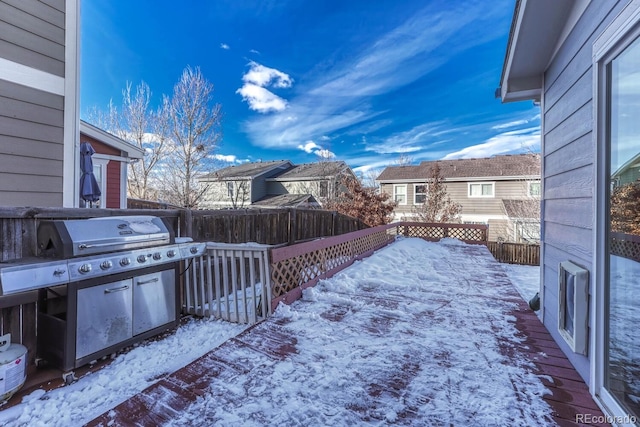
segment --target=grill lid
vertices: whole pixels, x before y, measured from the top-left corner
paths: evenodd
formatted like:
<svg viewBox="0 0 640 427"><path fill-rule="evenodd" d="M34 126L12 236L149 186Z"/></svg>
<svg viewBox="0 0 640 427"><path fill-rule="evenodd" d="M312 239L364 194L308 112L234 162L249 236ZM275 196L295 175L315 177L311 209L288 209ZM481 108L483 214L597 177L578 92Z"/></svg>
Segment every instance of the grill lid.
<svg viewBox="0 0 640 427"><path fill-rule="evenodd" d="M162 245L174 243L174 235L172 229L165 223L164 219L153 216L115 216L82 220L60 220L42 221L38 227L37 236L37 242L40 256L56 258L67 258Z"/></svg>

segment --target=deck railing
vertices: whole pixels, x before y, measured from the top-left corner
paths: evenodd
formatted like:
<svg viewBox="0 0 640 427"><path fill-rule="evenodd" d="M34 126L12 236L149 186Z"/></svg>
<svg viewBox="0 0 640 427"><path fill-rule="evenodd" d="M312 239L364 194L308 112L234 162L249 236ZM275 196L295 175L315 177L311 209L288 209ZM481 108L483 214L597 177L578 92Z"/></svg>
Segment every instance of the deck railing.
<svg viewBox="0 0 640 427"><path fill-rule="evenodd" d="M183 268L182 281L182 307L183 313L201 316L211 316L233 322L252 324L267 317L271 312L271 289L269 285L269 273L268 250L273 246L254 244L239 244L207 243L207 253L188 262Z"/></svg>
<svg viewBox="0 0 640 427"><path fill-rule="evenodd" d="M611 254L623 257L635 261L640 262L640 236L622 233L611 232L610 235L610 250Z"/></svg>

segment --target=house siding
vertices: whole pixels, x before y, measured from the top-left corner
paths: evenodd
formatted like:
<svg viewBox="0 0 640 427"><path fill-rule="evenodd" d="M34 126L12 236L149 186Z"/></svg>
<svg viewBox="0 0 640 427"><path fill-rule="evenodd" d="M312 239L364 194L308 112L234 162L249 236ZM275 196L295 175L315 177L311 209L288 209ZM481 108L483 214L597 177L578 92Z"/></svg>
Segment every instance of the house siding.
<svg viewBox="0 0 640 427"><path fill-rule="evenodd" d="M593 135L593 84L594 78L592 66L593 43L606 27L628 2L624 1L593 2L592 0L545 73L542 104L543 108L542 147L544 202L542 217L544 231L542 264L544 307L544 323L585 381L590 384L590 369L588 357L573 353L557 332L558 312L558 266L561 261L570 260L593 272L594 242L593 238L596 173L594 162L596 155L595 139ZM594 277L590 274L590 288L594 289Z"/></svg>
<svg viewBox="0 0 640 427"><path fill-rule="evenodd" d="M30 67L64 78L65 68L65 0L59 0L43 2L37 1L11 0L3 0L0 4L0 57Z"/></svg>
<svg viewBox="0 0 640 427"><path fill-rule="evenodd" d="M502 202L505 199L524 199L528 193L528 180L499 181L493 180L474 180L472 181L450 181L445 183L448 194L452 201L460 204L462 208L461 212L462 220L470 222L484 222L490 225L488 235L489 241L496 241L500 239L509 240L513 235L513 227L508 218ZM397 205L394 211L396 220L400 220L405 216L411 216L416 205L414 204L415 186L424 182L412 182L399 183L381 183L381 191L387 193L393 198L393 185L407 185L407 205ZM468 197L469 183L494 183L494 197Z"/></svg>
<svg viewBox="0 0 640 427"><path fill-rule="evenodd" d="M0 79L0 206L62 206L63 200L64 114L64 97L5 81Z"/></svg>

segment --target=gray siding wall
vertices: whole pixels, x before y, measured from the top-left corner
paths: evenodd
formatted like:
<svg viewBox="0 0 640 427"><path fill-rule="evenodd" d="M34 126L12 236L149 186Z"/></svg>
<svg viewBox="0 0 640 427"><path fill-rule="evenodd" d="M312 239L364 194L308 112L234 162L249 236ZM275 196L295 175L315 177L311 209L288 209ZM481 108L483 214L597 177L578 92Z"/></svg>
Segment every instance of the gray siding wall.
<svg viewBox="0 0 640 427"><path fill-rule="evenodd" d="M0 205L9 206L62 206L63 142L63 97L5 81L0 80Z"/></svg>
<svg viewBox="0 0 640 427"><path fill-rule="evenodd" d="M459 203L462 207L462 215L506 215L502 202L503 199L522 199L527 197L528 187L527 181L486 181L489 182L495 182L494 191L495 197L468 197L468 182L446 182L447 192L452 201ZM415 186L418 182L413 183L406 183L407 189L407 204L397 206L395 212L401 214L410 214L414 205L414 192ZM381 190L393 197L393 188L394 184L381 184ZM473 181L473 183L480 183L483 181Z"/></svg>
<svg viewBox="0 0 640 427"><path fill-rule="evenodd" d="M65 64L65 0L32 1L18 0L1 0L0 5L0 56L5 59L59 76L64 78Z"/></svg>
<svg viewBox="0 0 640 427"><path fill-rule="evenodd" d="M64 97L0 79L0 206L63 206L64 110ZM1 0L0 5L0 57L4 59L65 78L65 0L26 1L22 0Z"/></svg>
<svg viewBox="0 0 640 427"><path fill-rule="evenodd" d="M593 134L593 72L592 65L593 43L605 28L626 4L627 0L617 1L591 1L544 75L545 81L543 105L543 139L542 154L544 182L543 242L544 248L542 267L544 294L544 323L586 382L590 383L588 358L573 353L557 332L558 312L558 266L561 261L571 260L593 272L593 239L596 174L595 166L596 150ZM591 290L595 286L591 277Z"/></svg>

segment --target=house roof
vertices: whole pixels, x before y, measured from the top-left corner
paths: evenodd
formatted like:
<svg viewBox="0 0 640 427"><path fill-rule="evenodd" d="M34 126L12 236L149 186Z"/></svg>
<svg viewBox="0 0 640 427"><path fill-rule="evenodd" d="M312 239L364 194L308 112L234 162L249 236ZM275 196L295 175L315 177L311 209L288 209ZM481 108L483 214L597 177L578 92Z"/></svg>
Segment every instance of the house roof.
<svg viewBox="0 0 640 427"><path fill-rule="evenodd" d="M209 179L220 179L224 180L239 179L250 179L281 167L283 171L290 168L293 166L289 160L278 160L276 161L257 162L245 163L224 168L223 168L202 176L200 179L204 180Z"/></svg>
<svg viewBox="0 0 640 427"><path fill-rule="evenodd" d="M95 139L124 153L128 158L139 159L143 158L144 154L144 150L143 149L97 127L81 120L80 123L80 133L84 134Z"/></svg>
<svg viewBox="0 0 640 427"><path fill-rule="evenodd" d="M517 155L502 155L485 158L426 161L416 166L391 166L384 169L376 180L380 182L391 181L410 181L423 180L430 177L432 168L436 163L440 168L440 175L446 180L452 181L471 178L510 179L517 177L540 177L540 159L538 154L519 154Z"/></svg>
<svg viewBox="0 0 640 427"><path fill-rule="evenodd" d="M332 162L321 162L309 163L298 165L289 170L284 173L269 179L273 181L290 181L311 180L324 178L336 175L350 168L342 161L334 161Z"/></svg>
<svg viewBox="0 0 640 427"><path fill-rule="evenodd" d="M590 0L517 0L515 6L507 48L499 87L496 92L496 97L500 97L503 102L510 102L531 99L540 101L543 81L543 74L561 45L567 37L586 8Z"/></svg>
<svg viewBox="0 0 640 427"><path fill-rule="evenodd" d="M321 206L311 194L282 194L280 195L269 195L251 204L251 206L260 208L269 207L287 207L312 206Z"/></svg>

